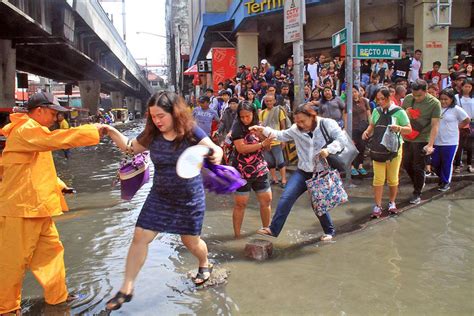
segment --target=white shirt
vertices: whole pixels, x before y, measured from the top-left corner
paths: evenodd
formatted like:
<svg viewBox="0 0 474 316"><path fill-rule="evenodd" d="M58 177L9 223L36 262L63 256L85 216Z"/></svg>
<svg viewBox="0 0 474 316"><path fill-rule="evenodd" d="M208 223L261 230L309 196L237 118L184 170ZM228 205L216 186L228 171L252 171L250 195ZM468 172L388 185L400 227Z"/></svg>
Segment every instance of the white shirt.
<svg viewBox="0 0 474 316"><path fill-rule="evenodd" d="M441 116L438 134L435 140L434 145L443 146L451 146L459 144L459 124L468 117L467 113L459 106L457 105L452 108L442 108L441 112Z"/></svg>
<svg viewBox="0 0 474 316"><path fill-rule="evenodd" d="M463 96L460 100L459 95L457 95L455 96L457 104L465 111L472 121L473 118L474 120L474 98L465 97Z"/></svg>
<svg viewBox="0 0 474 316"><path fill-rule="evenodd" d="M421 61L417 60L414 57L411 64L410 81L411 82L413 82L419 79L419 73L421 66Z"/></svg>
<svg viewBox="0 0 474 316"><path fill-rule="evenodd" d="M324 147L326 143L320 127L322 121L330 139L334 139L334 141L327 145L327 149L330 154L334 154L342 150L346 143L346 138L344 133L335 120L327 118L316 117L318 124L312 132L314 136L310 137L307 132L302 132L295 123L288 129L281 131L275 130L269 127L265 127L263 133L266 137L270 136L277 139L276 140L285 142L294 141L295 143L298 159L298 169L307 172L314 172L314 158Z"/></svg>
<svg viewBox="0 0 474 316"><path fill-rule="evenodd" d="M312 63L314 64L307 64L307 71L308 71L313 82L313 87L311 88L314 88L318 77L318 73L317 72L318 68L316 63Z"/></svg>

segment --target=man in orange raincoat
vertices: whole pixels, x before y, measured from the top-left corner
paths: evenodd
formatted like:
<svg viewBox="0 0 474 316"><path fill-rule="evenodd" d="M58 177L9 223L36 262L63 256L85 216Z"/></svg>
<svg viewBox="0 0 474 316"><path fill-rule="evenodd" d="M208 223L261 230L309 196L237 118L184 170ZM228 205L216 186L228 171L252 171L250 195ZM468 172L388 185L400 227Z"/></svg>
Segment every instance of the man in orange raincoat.
<svg viewBox="0 0 474 316"><path fill-rule="evenodd" d="M14 113L10 115L11 122L2 129L7 139L2 158L3 174L0 186L0 314L21 314L21 292L23 279L26 269L30 269L43 288L46 303L54 305L68 301L68 293L65 280L64 250L52 217L61 214L68 209L61 191L67 187L57 176L51 151L82 146L98 145L101 125L86 125L65 130L59 129L51 132L48 128L56 121L57 112L68 110L61 106L55 97L49 93L41 92L32 96L28 102L28 113Z"/></svg>

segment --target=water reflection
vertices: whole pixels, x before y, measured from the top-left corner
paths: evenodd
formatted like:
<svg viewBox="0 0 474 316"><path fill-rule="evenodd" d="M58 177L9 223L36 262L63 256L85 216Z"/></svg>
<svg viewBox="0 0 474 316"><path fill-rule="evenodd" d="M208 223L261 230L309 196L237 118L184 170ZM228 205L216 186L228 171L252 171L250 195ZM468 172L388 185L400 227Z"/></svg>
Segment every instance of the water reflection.
<svg viewBox="0 0 474 316"><path fill-rule="evenodd" d="M261 263L247 260L243 255L244 246L260 223L257 201L252 197L248 207L243 229L246 238L234 240L232 236L232 198L212 195L207 197L208 207L202 235L208 243L211 259L232 272L227 285L196 292L186 274L197 267L195 260L182 245L178 237L173 235L159 235L149 248L149 256L138 278L133 300L118 311L123 315L170 315L185 314L208 315L288 315L378 315L382 314L435 315L453 314L466 315L474 313L473 296L473 226L471 200L464 198L474 196L473 185L463 191L389 219L362 231L338 238L336 242L325 244L315 242L321 231L307 200L299 199L280 237L273 240L275 250L274 259ZM105 303L119 288L122 280L126 254L131 240L135 222L151 184L147 184L131 202L121 202L119 188L111 186L122 154L105 139L97 148L85 148L73 151L71 160L56 159L58 171L65 181L77 189L78 194L68 200L72 212L56 220L64 244L68 286L72 291L81 295L80 300L71 307L45 305L42 299L42 290L30 274L25 280L23 307L26 315L82 315L103 314ZM351 203L332 213L336 223L359 218L366 212L372 200L368 197L353 199ZM133 124L126 134L135 136L143 127ZM274 196L277 201L280 193L277 189Z"/></svg>

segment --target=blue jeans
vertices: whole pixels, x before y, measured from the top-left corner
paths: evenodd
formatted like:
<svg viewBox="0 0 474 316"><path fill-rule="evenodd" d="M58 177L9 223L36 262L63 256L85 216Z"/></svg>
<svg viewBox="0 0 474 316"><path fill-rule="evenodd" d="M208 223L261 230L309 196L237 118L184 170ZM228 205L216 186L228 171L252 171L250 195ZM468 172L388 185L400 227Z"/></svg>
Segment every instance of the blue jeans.
<svg viewBox="0 0 474 316"><path fill-rule="evenodd" d="M277 208L272 220L270 227L271 232L275 236L279 235L292 208L297 199L305 192L307 191L307 187L305 181L312 177L312 173L307 172L297 169L291 176L288 181L284 191L278 202ZM317 216L325 234L335 235L335 228L329 213L324 213L323 215Z"/></svg>

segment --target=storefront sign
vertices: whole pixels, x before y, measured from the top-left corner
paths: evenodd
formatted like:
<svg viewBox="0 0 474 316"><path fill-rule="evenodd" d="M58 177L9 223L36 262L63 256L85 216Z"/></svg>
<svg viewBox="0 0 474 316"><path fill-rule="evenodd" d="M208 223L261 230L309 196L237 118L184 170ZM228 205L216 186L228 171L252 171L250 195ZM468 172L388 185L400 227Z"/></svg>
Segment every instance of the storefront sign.
<svg viewBox="0 0 474 316"><path fill-rule="evenodd" d="M354 44L355 50L354 58L359 59L401 59L402 45L400 44Z"/></svg>
<svg viewBox="0 0 474 316"><path fill-rule="evenodd" d="M259 3L256 3L255 0L250 0L243 5L247 7L247 14L249 15L253 14L257 14L283 7L284 0L263 0Z"/></svg>
<svg viewBox="0 0 474 316"><path fill-rule="evenodd" d="M288 43L297 41L302 40L302 20L301 13L302 15L301 8L301 0L286 0L284 7L284 43Z"/></svg>
<svg viewBox="0 0 474 316"><path fill-rule="evenodd" d="M335 48L347 42L347 31L345 27L344 29L343 29L332 35L332 47Z"/></svg>

